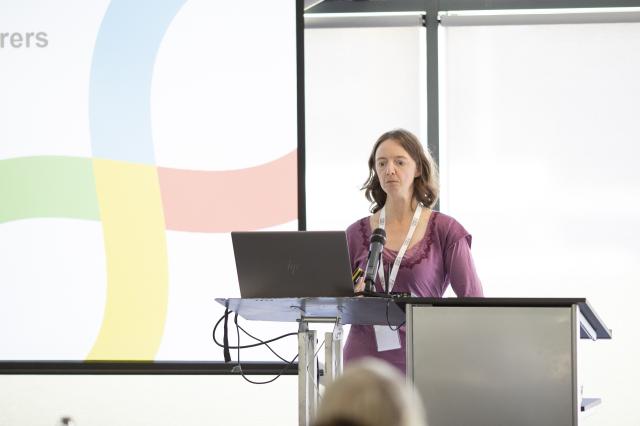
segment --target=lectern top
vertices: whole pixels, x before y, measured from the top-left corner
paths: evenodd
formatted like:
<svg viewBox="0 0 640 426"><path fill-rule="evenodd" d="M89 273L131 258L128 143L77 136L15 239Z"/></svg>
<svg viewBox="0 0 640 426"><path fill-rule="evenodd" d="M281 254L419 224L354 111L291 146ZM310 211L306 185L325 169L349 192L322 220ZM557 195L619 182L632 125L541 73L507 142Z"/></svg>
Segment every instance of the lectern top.
<svg viewBox="0 0 640 426"><path fill-rule="evenodd" d="M598 315L586 298L401 298L396 301L403 309L407 303L438 306L475 306L508 307L566 307L574 305L578 305L581 314L595 332L598 339L612 339L612 330L607 327L604 322Z"/></svg>
<svg viewBox="0 0 640 426"><path fill-rule="evenodd" d="M245 319L252 320L291 322L299 321L302 317L308 318L319 317L333 317L340 318L340 323L345 324L372 325L381 325L388 324L397 326L405 322L405 314L391 298L367 297L349 297L337 298L321 297L319 298L301 298L241 299L237 298L231 299L216 299L217 302L227 307L232 311L236 312Z"/></svg>
<svg viewBox="0 0 640 426"><path fill-rule="evenodd" d="M251 320L294 322L303 317L340 317L341 324L376 325L390 324L396 326L404 322L406 305L459 306L511 307L566 307L577 305L580 311L580 315L596 335L587 336L583 326L582 336L602 339L612 339L612 333L585 298L421 298L417 297L399 298L355 297L312 297L310 298L244 298L216 299L216 301L245 318Z"/></svg>

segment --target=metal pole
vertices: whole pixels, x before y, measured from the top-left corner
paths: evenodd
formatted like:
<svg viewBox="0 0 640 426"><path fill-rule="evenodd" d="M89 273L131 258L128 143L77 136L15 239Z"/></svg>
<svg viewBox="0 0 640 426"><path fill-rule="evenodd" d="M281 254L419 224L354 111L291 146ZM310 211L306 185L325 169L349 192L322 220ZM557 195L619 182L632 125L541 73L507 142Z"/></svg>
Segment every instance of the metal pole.
<svg viewBox="0 0 640 426"><path fill-rule="evenodd" d="M317 365L315 361L316 335L316 330L309 330L307 321L300 321L298 336L298 383L299 405L298 409L300 426L309 426L315 413L318 398L316 381L317 375Z"/></svg>
<svg viewBox="0 0 640 426"><path fill-rule="evenodd" d="M342 371L342 325L338 322L333 331L325 333L325 350L324 381L325 386L328 385L340 375Z"/></svg>

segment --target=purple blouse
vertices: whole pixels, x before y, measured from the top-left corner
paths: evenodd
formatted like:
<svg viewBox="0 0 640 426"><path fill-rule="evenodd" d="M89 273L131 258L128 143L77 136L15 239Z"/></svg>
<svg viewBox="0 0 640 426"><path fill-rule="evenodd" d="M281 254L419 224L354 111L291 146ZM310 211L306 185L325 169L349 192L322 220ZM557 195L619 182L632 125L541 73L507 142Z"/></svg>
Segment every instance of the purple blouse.
<svg viewBox="0 0 640 426"><path fill-rule="evenodd" d="M442 213L432 211L424 237L407 250L401 262L393 291L410 293L415 296L424 297L442 297L449 283L458 297L483 297L483 292L481 283L476 273L470 251L471 235L454 219ZM406 371L405 340L405 326L400 329L401 349L378 352L373 326L352 325L344 349L344 358L345 364L360 357L371 356L385 360L404 372ZM364 217L347 228L347 237L352 271L358 267L365 268L367 259L371 230L368 217ZM383 252L383 259L385 278L389 277L389 271L397 255L396 251L385 248ZM378 277L375 284L377 291L383 291Z"/></svg>

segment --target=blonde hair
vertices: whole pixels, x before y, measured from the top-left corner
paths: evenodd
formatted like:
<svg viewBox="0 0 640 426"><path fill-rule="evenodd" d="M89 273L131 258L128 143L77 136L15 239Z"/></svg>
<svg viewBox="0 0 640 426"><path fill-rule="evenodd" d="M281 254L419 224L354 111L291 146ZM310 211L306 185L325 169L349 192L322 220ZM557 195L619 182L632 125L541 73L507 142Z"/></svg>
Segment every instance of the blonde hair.
<svg viewBox="0 0 640 426"><path fill-rule="evenodd" d="M374 358L367 358L350 365L339 378L328 386L320 403L314 426L336 426L340 425L361 426L426 426L422 403L416 391L406 380L397 369L382 361Z"/></svg>

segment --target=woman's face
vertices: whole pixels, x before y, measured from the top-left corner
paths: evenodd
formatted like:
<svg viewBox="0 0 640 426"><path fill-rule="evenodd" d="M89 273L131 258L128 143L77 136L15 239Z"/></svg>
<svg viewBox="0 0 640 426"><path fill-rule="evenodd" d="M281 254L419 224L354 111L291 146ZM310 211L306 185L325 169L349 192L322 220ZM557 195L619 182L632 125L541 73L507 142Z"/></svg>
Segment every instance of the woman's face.
<svg viewBox="0 0 640 426"><path fill-rule="evenodd" d="M381 143L378 147L375 154L375 170L382 188L388 196L398 196L410 199L413 195L413 184L415 177L419 176L416 163L402 146L396 141L392 139L388 139Z"/></svg>

